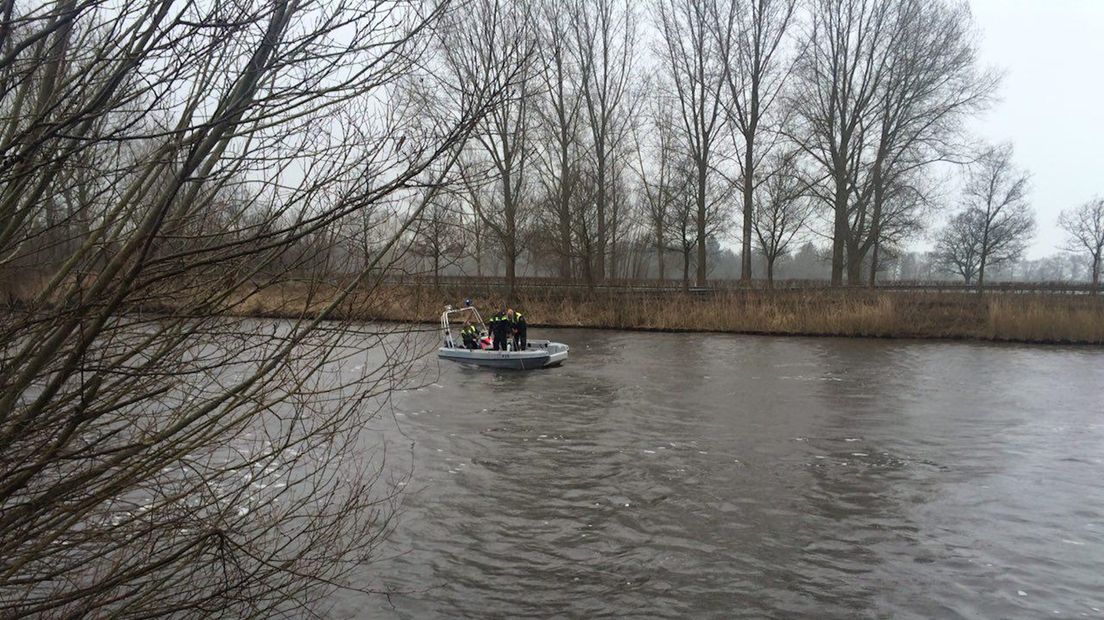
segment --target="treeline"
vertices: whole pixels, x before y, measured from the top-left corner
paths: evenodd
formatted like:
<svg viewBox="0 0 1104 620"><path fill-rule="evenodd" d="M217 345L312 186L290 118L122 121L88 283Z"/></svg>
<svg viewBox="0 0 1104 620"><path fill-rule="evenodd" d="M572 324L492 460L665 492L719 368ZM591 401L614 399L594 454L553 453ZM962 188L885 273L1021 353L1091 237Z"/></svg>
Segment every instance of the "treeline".
<svg viewBox="0 0 1104 620"><path fill-rule="evenodd" d="M204 242L216 248L250 239L269 250L258 276L288 272L355 273L366 265L436 274L501 275L509 285L519 276L548 275L590 284L625 278L680 278L687 288L709 279L828 278L833 285L874 285L878 278L910 277L911 264L922 259L924 277L977 283L1036 274L1098 281L1104 236L1104 201L1098 198L1064 211L1059 222L1069 236L1070 266L1051 258L1047 271L1022 262L1035 228L1028 173L1016 165L1011 144L982 144L966 131L966 121L993 105L1000 73L979 63L978 33L966 2L945 0L662 0L647 5L627 0L473 0L439 7L419 60L389 85L393 90L385 148L365 154L356 145L366 107L299 127L286 138L287 161L278 173L258 174L251 165L213 171L219 181L192 195L192 212L163 246L179 245L184 258ZM35 221L37 242L9 258L9 267L58 262L86 242L90 221L81 205L95 201L150 147L132 140L78 153L85 165L63 169L66 186ZM428 159L426 136L463 118L478 80L506 66L516 72L491 105L471 121L449 157L397 184L381 183L403 158ZM313 149L326 154L348 149L362 163L342 169L339 193L309 187L312 178L334 176L311 163ZM361 188L388 195L338 217L315 217L336 197ZM306 198L293 206L273 196L290 178ZM153 115L133 115L150 137L166 130ZM935 248L923 257L909 255L917 241ZM331 137L327 144L314 144L312 132Z"/></svg>
<svg viewBox="0 0 1104 620"><path fill-rule="evenodd" d="M1023 258L1003 263L986 275L988 282L1090 282L1092 277L1091 266L1081 253L1059 251L1038 259ZM951 269L934 250L920 251L908 250L889 256L882 262L878 274L880 284L899 281L922 282L964 282L962 276ZM829 249L807 240L793 250L777 257L773 266L774 280L830 281L831 266ZM477 266L473 257L460 253L439 260L436 273L431 256L410 257L403 272L428 276L465 276L504 277L505 266L493 256ZM646 244L632 244L623 249L627 264L619 279L630 281L656 280L659 271L654 249ZM739 251L712 245L708 254L710 283L717 280L738 281L741 273L741 256ZM557 271L539 257L527 253L518 259L517 278L559 278ZM766 256L756 250L753 254L753 274L767 274ZM667 279L677 279L682 273L667 273ZM758 287L766 284L765 279L757 279L753 284Z"/></svg>
<svg viewBox="0 0 1104 620"><path fill-rule="evenodd" d="M701 287L708 278L827 277L834 285L874 284L877 279L923 275L981 284L995 277L1082 277L1098 284L1104 220L1099 198L1062 214L1075 264L1059 269L1054 258L1047 269L1021 262L1035 229L1027 172L1017 167L1011 144L982 144L966 131L966 121L993 105L1000 73L979 63L977 29L966 2L943 0L661 0L646 5L628 0L476 0L456 9L450 20L455 44L440 51L446 79L461 81L472 67L454 58L452 48L477 44L488 49L528 50L522 76L504 105L481 120L458 163L457 177L439 194L409 238L412 259L403 264L435 273L500 274L511 284L518 274L555 276L592 284L616 278L678 278ZM907 252L910 243L929 240L936 249L922 258ZM507 14L502 32L482 27L491 14Z"/></svg>

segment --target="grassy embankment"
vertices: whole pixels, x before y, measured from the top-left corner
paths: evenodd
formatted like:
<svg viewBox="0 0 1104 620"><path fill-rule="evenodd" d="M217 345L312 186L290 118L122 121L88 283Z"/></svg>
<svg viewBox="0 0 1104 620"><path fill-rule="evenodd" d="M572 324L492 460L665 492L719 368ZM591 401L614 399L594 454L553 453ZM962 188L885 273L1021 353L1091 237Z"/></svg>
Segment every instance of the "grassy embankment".
<svg viewBox="0 0 1104 620"><path fill-rule="evenodd" d="M709 331L756 334L962 339L1048 343L1104 344L1104 299L1085 295L989 293L982 295L962 293L870 291L863 289L731 292L714 295L597 293L590 295L578 290L551 289L519 293L513 306L524 311L531 325L669 331ZM412 287L383 288L344 305L338 313L341 318L422 322L435 322L446 303L457 306L468 296L484 314L502 305L505 299L492 293ZM241 315L294 316L303 310L306 295L286 286L257 294L240 304ZM317 309L326 298L324 291L309 307Z"/></svg>
<svg viewBox="0 0 1104 620"><path fill-rule="evenodd" d="M580 288L560 289L552 287L519 291L513 305L525 312L531 325L669 331L707 331L759 334L865 337L961 339L1046 343L1104 344L1104 296L1049 294L872 291L864 289L818 289L766 291L733 291L701 296L673 293L589 293ZM484 314L502 306L506 300L493 290L436 289L426 286L384 287L354 295L338 308L334 318L411 322L436 322L445 304L459 305L468 296ZM220 313L242 316L295 317L315 313L333 299L334 290L326 285L285 282L255 291L234 293L235 303ZM188 292L159 292L131 304L131 309L205 314L209 309L187 305ZM0 285L10 307L20 306L36 292L38 278L3 278Z"/></svg>

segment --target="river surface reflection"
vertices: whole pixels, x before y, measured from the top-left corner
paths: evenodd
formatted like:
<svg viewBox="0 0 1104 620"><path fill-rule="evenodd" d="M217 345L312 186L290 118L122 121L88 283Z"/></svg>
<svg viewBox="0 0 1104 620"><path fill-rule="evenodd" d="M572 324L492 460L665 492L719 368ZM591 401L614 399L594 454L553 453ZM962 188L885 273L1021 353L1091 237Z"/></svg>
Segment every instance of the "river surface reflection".
<svg viewBox="0 0 1104 620"><path fill-rule="evenodd" d="M396 395L393 421L401 432L388 435L414 465L396 527L381 559L356 578L364 587L400 591L388 598L340 593L327 613L337 618L574 617L1103 617L1104 597L1104 350L1088 348L1040 348L962 343L631 333L583 330L535 330L532 335L570 343L571 359L562 368L522 373L474 369L432 360L428 386Z"/></svg>

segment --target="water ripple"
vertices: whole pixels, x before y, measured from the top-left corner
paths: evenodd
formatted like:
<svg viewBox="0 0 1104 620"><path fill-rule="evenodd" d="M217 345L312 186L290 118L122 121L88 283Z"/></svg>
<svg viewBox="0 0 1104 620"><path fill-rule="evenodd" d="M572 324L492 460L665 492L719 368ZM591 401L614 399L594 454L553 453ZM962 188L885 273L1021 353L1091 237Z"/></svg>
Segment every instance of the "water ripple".
<svg viewBox="0 0 1104 620"><path fill-rule="evenodd" d="M396 403L403 432L415 439L414 473L386 559L371 565L357 579L366 586L399 591L387 601L338 593L330 615L343 618L572 617L943 617L1100 617L1104 604L1104 463L1104 426L1099 417L1099 386L1104 385L1104 352L956 344L618 333L562 330L554 338L572 343L573 358L561 369L519 374L442 366L439 389L404 394Z"/></svg>

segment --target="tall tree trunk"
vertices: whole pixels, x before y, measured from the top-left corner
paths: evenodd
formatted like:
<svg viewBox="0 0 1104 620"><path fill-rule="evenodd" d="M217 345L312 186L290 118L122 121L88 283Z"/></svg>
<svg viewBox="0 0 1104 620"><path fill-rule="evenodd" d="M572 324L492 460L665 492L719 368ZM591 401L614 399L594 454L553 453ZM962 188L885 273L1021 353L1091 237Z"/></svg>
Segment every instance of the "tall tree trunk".
<svg viewBox="0 0 1104 620"><path fill-rule="evenodd" d="M588 290L592 290L595 284L594 279L592 260L592 252L589 245L585 244L582 248L582 255L577 263L581 267L583 278Z"/></svg>
<svg viewBox="0 0 1104 620"><path fill-rule="evenodd" d="M483 276L482 261L482 238L477 225L474 235L475 239L474 241L475 249L476 271L476 275L481 278Z"/></svg>
<svg viewBox="0 0 1104 620"><path fill-rule="evenodd" d="M689 291L690 280L689 269L691 249L685 245L682 252L683 256L683 276L682 280L684 293Z"/></svg>
<svg viewBox="0 0 1104 620"><path fill-rule="evenodd" d="M707 161L704 157L698 163L697 196L697 255L698 259L696 285L702 288L706 286L707 265L706 230L707 219L706 214L706 189Z"/></svg>
<svg viewBox="0 0 1104 620"><path fill-rule="evenodd" d="M662 228L657 226L656 233L656 251L658 270L658 279L662 281L665 280L665 254L663 242Z"/></svg>
<svg viewBox="0 0 1104 620"><path fill-rule="evenodd" d="M742 235L741 270L740 280L742 285L750 286L752 275L752 255L753 203L754 177L753 171L754 161L754 137L755 127L753 123L745 140L745 156L743 182L743 212Z"/></svg>
<svg viewBox="0 0 1104 620"><path fill-rule="evenodd" d="M858 238L849 231L845 245L845 271L847 278L846 282L848 286L858 286L862 284L862 274L863 260L861 243Z"/></svg>
<svg viewBox="0 0 1104 620"><path fill-rule="evenodd" d="M863 262L857 247L851 252L851 246L858 244L848 244L849 248L846 262L847 270L847 282L848 286L857 286L861 285L862 279L862 270Z"/></svg>
<svg viewBox="0 0 1104 620"><path fill-rule="evenodd" d="M561 134L560 141L560 200L558 217L559 221L560 251L560 277L566 280L571 279L573 275L572 270L571 216L570 203L571 196L568 190L573 179L569 179L570 161L567 139Z"/></svg>
<svg viewBox="0 0 1104 620"><path fill-rule="evenodd" d="M985 269L988 256L990 251L988 246L989 234L989 215L987 214L987 219L981 245L981 254L979 264L978 281L977 292L982 292L984 287Z"/></svg>
<svg viewBox="0 0 1104 620"><path fill-rule="evenodd" d="M847 192L846 183L839 181L837 176L834 204L834 225L832 251L831 286L842 286L843 280L845 253L845 245L847 238L848 223L847 218ZM837 169L837 174L841 176L846 173Z"/></svg>
<svg viewBox="0 0 1104 620"><path fill-rule="evenodd" d="M517 206L515 202L516 196L513 191L514 178L510 158L506 156L505 161L506 172L503 176L505 229L504 250L506 265L506 282L509 300L514 299L517 251L516 222Z"/></svg>
<svg viewBox="0 0 1104 620"><path fill-rule="evenodd" d="M516 283L516 258L513 254L513 248L510 249L511 254L507 259L506 270L507 292L508 298L511 302L515 299Z"/></svg>
<svg viewBox="0 0 1104 620"><path fill-rule="evenodd" d="M872 255L869 274L868 287L872 289L876 287L878 266L879 261L880 241L879 239L875 238L872 250Z"/></svg>
<svg viewBox="0 0 1104 620"><path fill-rule="evenodd" d="M597 177L597 198L596 202L597 214L597 226L596 255L594 259L594 275L597 281L601 282L605 280L606 243L607 235L606 227L607 225L606 218L607 198L605 160L603 152L605 143L598 144L599 151Z"/></svg>
<svg viewBox="0 0 1104 620"><path fill-rule="evenodd" d="M1092 278L1092 289L1091 294L1096 295L1099 293L1100 287L1101 259L1099 252L1093 257Z"/></svg>
<svg viewBox="0 0 1104 620"><path fill-rule="evenodd" d="M774 271L775 257L767 255L766 260L767 282L767 290L773 290L773 275Z"/></svg>
<svg viewBox="0 0 1104 620"><path fill-rule="evenodd" d="M608 275L609 279L615 280L619 277L618 273L618 263L619 259L618 255L617 232L617 219L615 218L609 222L610 230L610 242L608 246L609 258L609 264Z"/></svg>
<svg viewBox="0 0 1104 620"><path fill-rule="evenodd" d="M573 276L571 253L570 222L561 218L560 225L560 257L559 274L562 279L566 280L570 280Z"/></svg>
<svg viewBox="0 0 1104 620"><path fill-rule="evenodd" d="M871 225L872 256L869 275L868 285L872 290L876 285L880 245L882 210L885 194L884 180L881 155L879 155L874 165L872 182L874 187L873 196L873 211Z"/></svg>

